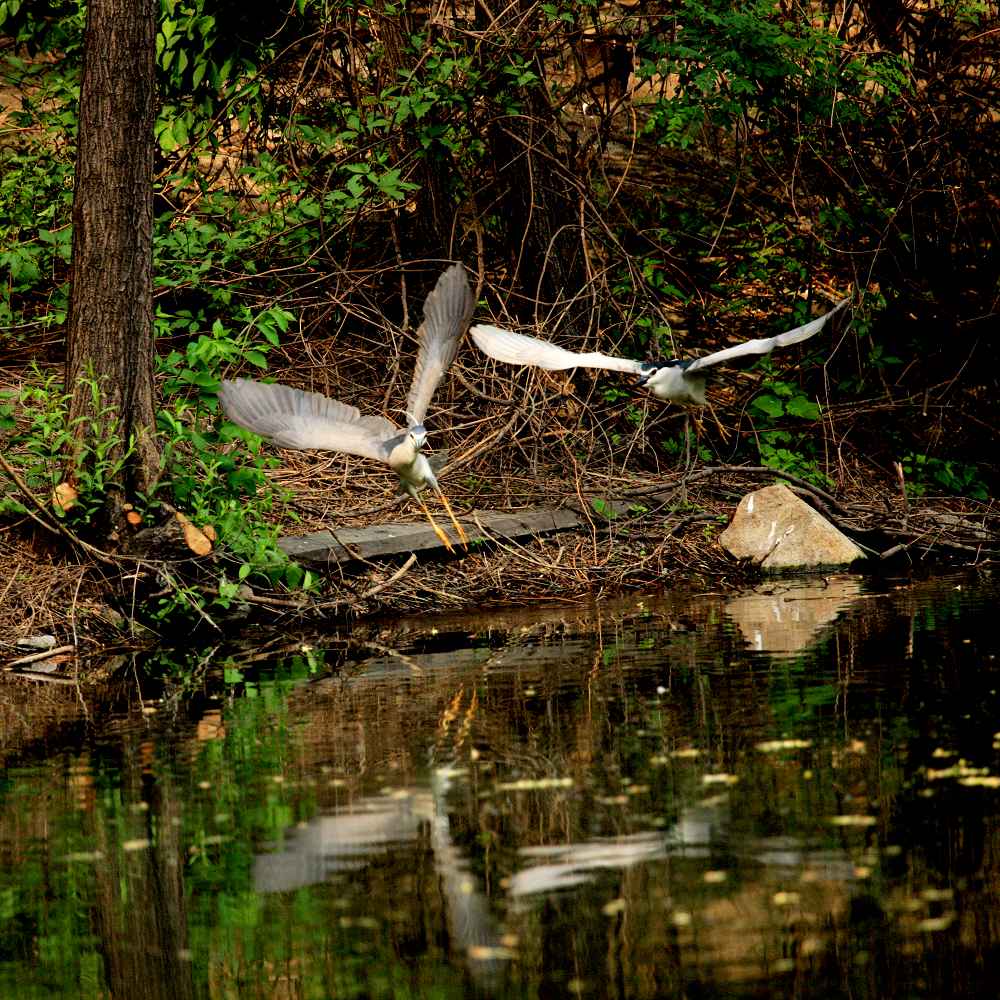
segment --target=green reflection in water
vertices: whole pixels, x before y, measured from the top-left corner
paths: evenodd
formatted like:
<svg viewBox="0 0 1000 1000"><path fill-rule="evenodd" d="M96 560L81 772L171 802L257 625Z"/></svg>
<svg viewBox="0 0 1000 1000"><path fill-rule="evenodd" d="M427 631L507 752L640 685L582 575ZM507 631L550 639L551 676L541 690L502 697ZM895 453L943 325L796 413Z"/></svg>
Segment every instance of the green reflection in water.
<svg viewBox="0 0 1000 1000"><path fill-rule="evenodd" d="M403 622L327 661L321 646L261 660L254 651L196 657L137 701L134 678L87 704L76 694L9 687L2 711L6 768L0 823L0 994L20 997L705 996L977 996L988 990L999 945L1000 829L996 587L986 579L963 585L948 580L871 595L847 581L809 590L785 583L754 599L668 598L578 610L555 610L490 622Z"/></svg>

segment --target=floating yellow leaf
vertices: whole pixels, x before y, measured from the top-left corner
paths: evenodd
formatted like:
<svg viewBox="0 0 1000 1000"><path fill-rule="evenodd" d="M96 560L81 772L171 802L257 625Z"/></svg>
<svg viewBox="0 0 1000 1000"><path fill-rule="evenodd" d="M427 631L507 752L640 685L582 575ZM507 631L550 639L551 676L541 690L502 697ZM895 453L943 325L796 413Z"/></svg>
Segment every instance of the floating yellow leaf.
<svg viewBox="0 0 1000 1000"><path fill-rule="evenodd" d="M573 778L560 778L521 779L516 781L497 784L496 791L518 791L566 788L573 786Z"/></svg>
<svg viewBox="0 0 1000 1000"><path fill-rule="evenodd" d="M774 894L772 898L772 903L776 906L787 906L798 905L800 901L800 896L797 892L791 891L779 891Z"/></svg>
<svg viewBox="0 0 1000 1000"><path fill-rule="evenodd" d="M830 823L835 826L846 827L869 827L875 825L877 821L875 816L850 814L834 816L830 818Z"/></svg>
<svg viewBox="0 0 1000 1000"><path fill-rule="evenodd" d="M467 954L469 959L476 961L510 960L516 957L515 953L507 947L475 945L469 947Z"/></svg>
<svg viewBox="0 0 1000 1000"><path fill-rule="evenodd" d="M937 917L923 919L918 924L918 929L925 932L935 932L945 930L954 922L955 916L955 912L949 912Z"/></svg>
<svg viewBox="0 0 1000 1000"><path fill-rule="evenodd" d="M786 739L780 740L764 741L756 744L756 749L761 752L766 753L780 752L784 750L801 749L807 748L811 746L811 741L798 739Z"/></svg>
<svg viewBox="0 0 1000 1000"><path fill-rule="evenodd" d="M712 785L716 784L733 785L739 782L738 776L727 773L714 773L712 774L706 774L702 776L702 781L703 785Z"/></svg>

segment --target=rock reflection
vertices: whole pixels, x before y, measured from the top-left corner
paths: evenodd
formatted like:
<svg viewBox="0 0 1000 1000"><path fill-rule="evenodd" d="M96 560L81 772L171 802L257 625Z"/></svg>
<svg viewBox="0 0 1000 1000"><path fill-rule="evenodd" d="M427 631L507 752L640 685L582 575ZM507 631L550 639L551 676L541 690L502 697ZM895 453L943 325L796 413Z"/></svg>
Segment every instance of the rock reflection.
<svg viewBox="0 0 1000 1000"><path fill-rule="evenodd" d="M736 623L752 650L780 654L796 654L808 649L836 618L862 597L861 578L844 576L815 579L792 580L766 584L755 593L744 594L725 602L725 613Z"/></svg>

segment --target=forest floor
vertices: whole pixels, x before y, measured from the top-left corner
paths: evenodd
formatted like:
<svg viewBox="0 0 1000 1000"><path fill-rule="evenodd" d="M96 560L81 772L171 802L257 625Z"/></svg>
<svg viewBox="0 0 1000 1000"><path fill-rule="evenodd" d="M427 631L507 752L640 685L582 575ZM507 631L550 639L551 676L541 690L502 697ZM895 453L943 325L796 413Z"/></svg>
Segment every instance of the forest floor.
<svg viewBox="0 0 1000 1000"><path fill-rule="evenodd" d="M516 542L502 541L465 551L332 567L312 594L252 586L229 610L211 607L192 615L193 629L206 640L245 627L248 619L280 625L329 622L390 612L430 614L494 606L587 601L627 590L735 590L760 577L758 570L731 559L716 541L743 494L775 481L774 471L759 467L699 464L685 478L676 469L642 474L623 471L511 471L491 479L474 465L472 474L441 479L459 516L472 509L512 510L573 505L592 514L588 528ZM109 555L100 559L24 518L0 526L0 642L7 667L26 652L15 645L28 636L51 635L66 658L121 644L146 645L171 640L173 625L158 636L155 621L139 628L132 619L141 598L165 591L163 570L192 591L211 592L221 574L236 572L221 548L201 559L189 555L163 564ZM873 470L858 469L855 479L869 485L836 495L794 477L783 477L793 489L872 552L868 572L925 573L942 566L995 564L1000 545L1000 505L948 497L906 498ZM302 535L314 530L420 519L415 503L393 497L393 477L379 473L357 481L343 458L282 452L283 463L272 475L288 491L286 505L274 515L286 535ZM629 514L608 519L600 513L609 500L630 502Z"/></svg>
<svg viewBox="0 0 1000 1000"><path fill-rule="evenodd" d="M780 478L870 552L872 572L923 572L944 565L983 565L1000 556L1000 503L932 495L926 486L900 480L900 471L851 444L872 437L854 430L928 414L928 399L883 386L864 402L840 403L834 391L816 393L822 419L794 423L795 450L811 462L811 480L750 464L761 429L749 403L776 379L799 379L797 352L780 352L768 370L734 371L712 384L713 406L698 423L691 471L684 476L683 410L634 393L612 375L505 369L464 350L436 395L428 423L432 448L449 451L441 482L458 516L477 510L512 512L571 505L589 517L586 527L519 542L501 541L449 555L437 553L320 570L312 593L268 587L253 575L228 609L211 604L221 579L236 581L240 563L220 544L202 558L183 550L159 559L136 558L121 544L86 550L71 537L40 496L37 515L0 521L0 656L9 665L22 655L16 644L29 636L50 635L68 657L120 644L149 645L177 635L176 624L159 623L147 613L160 596L170 603L183 590L190 602L191 633L210 638L243 628L248 619L274 623L330 622L385 613L427 614L503 606L590 600L628 590L733 590L757 578L759 572L730 558L716 541L743 495ZM268 516L284 535L421 520L416 503L395 495L396 478L385 466L340 455L266 449L277 460L267 475L283 497ZM384 321L344 335L305 331L270 355L268 377L350 402L365 412L396 416L409 379L411 339ZM49 373L61 376L57 336L0 370L0 388L13 398ZM765 317L749 316L727 322L701 350L755 334ZM830 355L847 342L841 328L821 346ZM606 517L608 502L629 503L626 515ZM941 404L938 432L945 435L948 406ZM611 346L588 337L577 347Z"/></svg>

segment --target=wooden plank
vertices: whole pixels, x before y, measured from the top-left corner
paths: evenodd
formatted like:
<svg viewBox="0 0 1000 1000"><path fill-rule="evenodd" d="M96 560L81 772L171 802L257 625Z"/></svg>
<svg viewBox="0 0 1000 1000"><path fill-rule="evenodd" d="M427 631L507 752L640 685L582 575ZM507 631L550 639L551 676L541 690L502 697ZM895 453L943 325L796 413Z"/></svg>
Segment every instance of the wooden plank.
<svg viewBox="0 0 1000 1000"><path fill-rule="evenodd" d="M303 536L289 536L279 539L278 546L291 558L301 562L322 565L383 558L430 550L445 550L442 544L426 521L411 523L393 523L316 532ZM515 512L493 511L476 511L470 516L459 519L471 542L488 541L492 538L514 540L589 526L589 521L576 509L566 507L551 509L529 509ZM606 500L607 507L617 515L628 510L629 504ZM438 521L453 538L454 528L442 516Z"/></svg>

